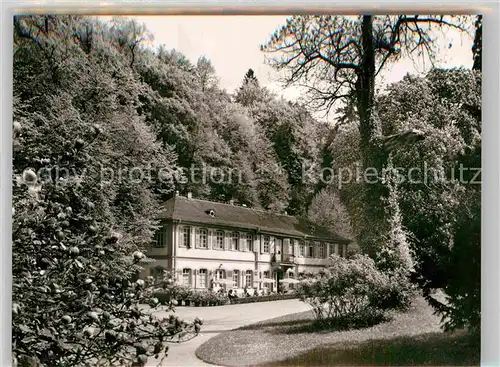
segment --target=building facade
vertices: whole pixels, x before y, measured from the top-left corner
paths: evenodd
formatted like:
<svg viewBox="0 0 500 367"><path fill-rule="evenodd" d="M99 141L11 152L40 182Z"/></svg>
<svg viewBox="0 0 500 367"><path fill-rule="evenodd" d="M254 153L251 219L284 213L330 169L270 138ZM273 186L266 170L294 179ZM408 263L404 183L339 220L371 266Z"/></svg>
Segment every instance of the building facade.
<svg viewBox="0 0 500 367"><path fill-rule="evenodd" d="M145 271L151 275L158 275L166 271L174 271L177 281L192 288L198 289L217 288L220 283L225 282L229 287L277 290L280 278L298 278L301 273L316 272L330 263L329 256L334 253L345 257L349 241L305 219L284 215L279 215L242 206L194 199L189 193L187 197L177 195L164 204L160 217L162 225L147 255L154 260Z"/></svg>

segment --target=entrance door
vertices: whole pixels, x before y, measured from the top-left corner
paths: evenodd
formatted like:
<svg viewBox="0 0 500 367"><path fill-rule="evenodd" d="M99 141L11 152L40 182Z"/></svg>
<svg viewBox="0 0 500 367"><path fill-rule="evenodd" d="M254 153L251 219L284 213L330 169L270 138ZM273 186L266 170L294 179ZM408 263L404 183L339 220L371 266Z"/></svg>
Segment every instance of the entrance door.
<svg viewBox="0 0 500 367"><path fill-rule="evenodd" d="M280 285L280 280L284 278L284 273L282 269L278 268L274 273L274 278L276 281L276 291L279 293L282 287L281 283Z"/></svg>

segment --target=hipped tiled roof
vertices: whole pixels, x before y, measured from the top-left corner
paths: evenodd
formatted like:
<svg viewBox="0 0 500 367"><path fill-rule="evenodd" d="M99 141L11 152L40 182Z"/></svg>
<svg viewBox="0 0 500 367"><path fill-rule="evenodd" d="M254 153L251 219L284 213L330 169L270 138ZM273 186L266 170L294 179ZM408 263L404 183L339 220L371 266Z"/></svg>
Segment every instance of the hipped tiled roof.
<svg viewBox="0 0 500 367"><path fill-rule="evenodd" d="M236 228L243 228L258 231L262 233L277 234L287 235L293 237L316 239L332 242L341 243L347 243L351 241L339 235L304 218L290 216L277 214L266 211L241 206L191 198L181 196L177 196L164 203L160 216L160 219L179 221L209 225ZM215 216L208 215L211 209L215 212Z"/></svg>

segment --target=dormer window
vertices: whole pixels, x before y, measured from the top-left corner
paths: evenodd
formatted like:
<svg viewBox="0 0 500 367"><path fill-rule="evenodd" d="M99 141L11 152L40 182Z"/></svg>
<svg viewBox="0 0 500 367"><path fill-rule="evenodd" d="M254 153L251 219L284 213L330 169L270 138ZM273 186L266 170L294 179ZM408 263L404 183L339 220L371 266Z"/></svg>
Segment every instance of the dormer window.
<svg viewBox="0 0 500 367"><path fill-rule="evenodd" d="M207 214L213 218L215 217L215 211L214 209L210 209L206 211Z"/></svg>
<svg viewBox="0 0 500 367"><path fill-rule="evenodd" d="M311 225L310 228L310 233L313 234L314 234L316 229L314 225Z"/></svg>

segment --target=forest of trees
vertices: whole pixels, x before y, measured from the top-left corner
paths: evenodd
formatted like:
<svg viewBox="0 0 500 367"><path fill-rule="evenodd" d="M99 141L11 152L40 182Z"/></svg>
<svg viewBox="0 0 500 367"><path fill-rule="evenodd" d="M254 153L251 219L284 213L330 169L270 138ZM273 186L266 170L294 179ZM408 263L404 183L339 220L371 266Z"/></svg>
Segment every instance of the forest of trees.
<svg viewBox="0 0 500 367"><path fill-rule="evenodd" d="M146 250L157 225L155 218L162 202L179 190L207 200L228 201L291 215L306 216L353 240L352 249L368 253L375 258L382 251L407 248L415 263L412 276L432 305L443 314L445 327L479 327L480 235L480 186L453 179L418 184L388 182L370 186L355 180L339 185L337 172L346 167L421 167L424 163L447 178L460 164L480 168L481 126L481 17L476 21L476 35L471 59L474 69L432 69L424 76L407 76L379 95L374 92L375 68L398 59L401 52L432 49L432 39L411 26L420 22L463 29L464 19L457 19L455 23L441 18L361 17L357 20L339 17L293 17L262 48L266 51L291 49L299 54L292 60L274 60L277 67L290 71L289 84L300 83L301 78L322 79L309 90L310 98L306 104L284 100L262 86L251 68L241 79L241 86L235 91L225 91L210 60L202 56L194 63L176 50L146 47L154 35L134 20L118 18L106 23L94 18L78 16L19 16L14 20L14 103L13 216L14 230L13 269L13 301L15 305L14 348L20 357L34 353L39 360L51 360L56 353L63 363L83 363L81 354L69 356L63 346L47 347L61 330L56 321L70 308L70 299L59 300L65 306L55 314L50 313L51 304L38 303L39 318L22 315L37 304L37 292L51 292L43 288L50 284L71 287L89 278L89 273L98 273L107 285L133 277L136 268L127 266L126 254ZM398 133L414 127L425 133L425 140L387 153L377 138ZM151 178L138 182L127 175L103 184L102 169L129 170L135 167L147 168ZM345 37L324 48L318 28L327 29L339 22L344 22ZM338 121L330 124L317 118L310 112L320 107L331 108L337 100L343 102ZM31 352L28 337L38 327L50 335ZM87 253L87 262L58 263L70 247L75 261L78 253ZM303 50L294 49L293 37L305 35L296 29L310 28ZM431 290L442 288L450 299L445 305L432 298ZM90 290L84 287L82 310L91 308ZM118 254L110 254L106 243L120 243ZM205 178L205 172L219 172L215 179ZM72 174L59 178L61 166ZM26 186L29 179L41 182ZM324 168L334 173L326 178ZM346 37L356 32L356 40ZM47 177L35 176L43 170Z"/></svg>

